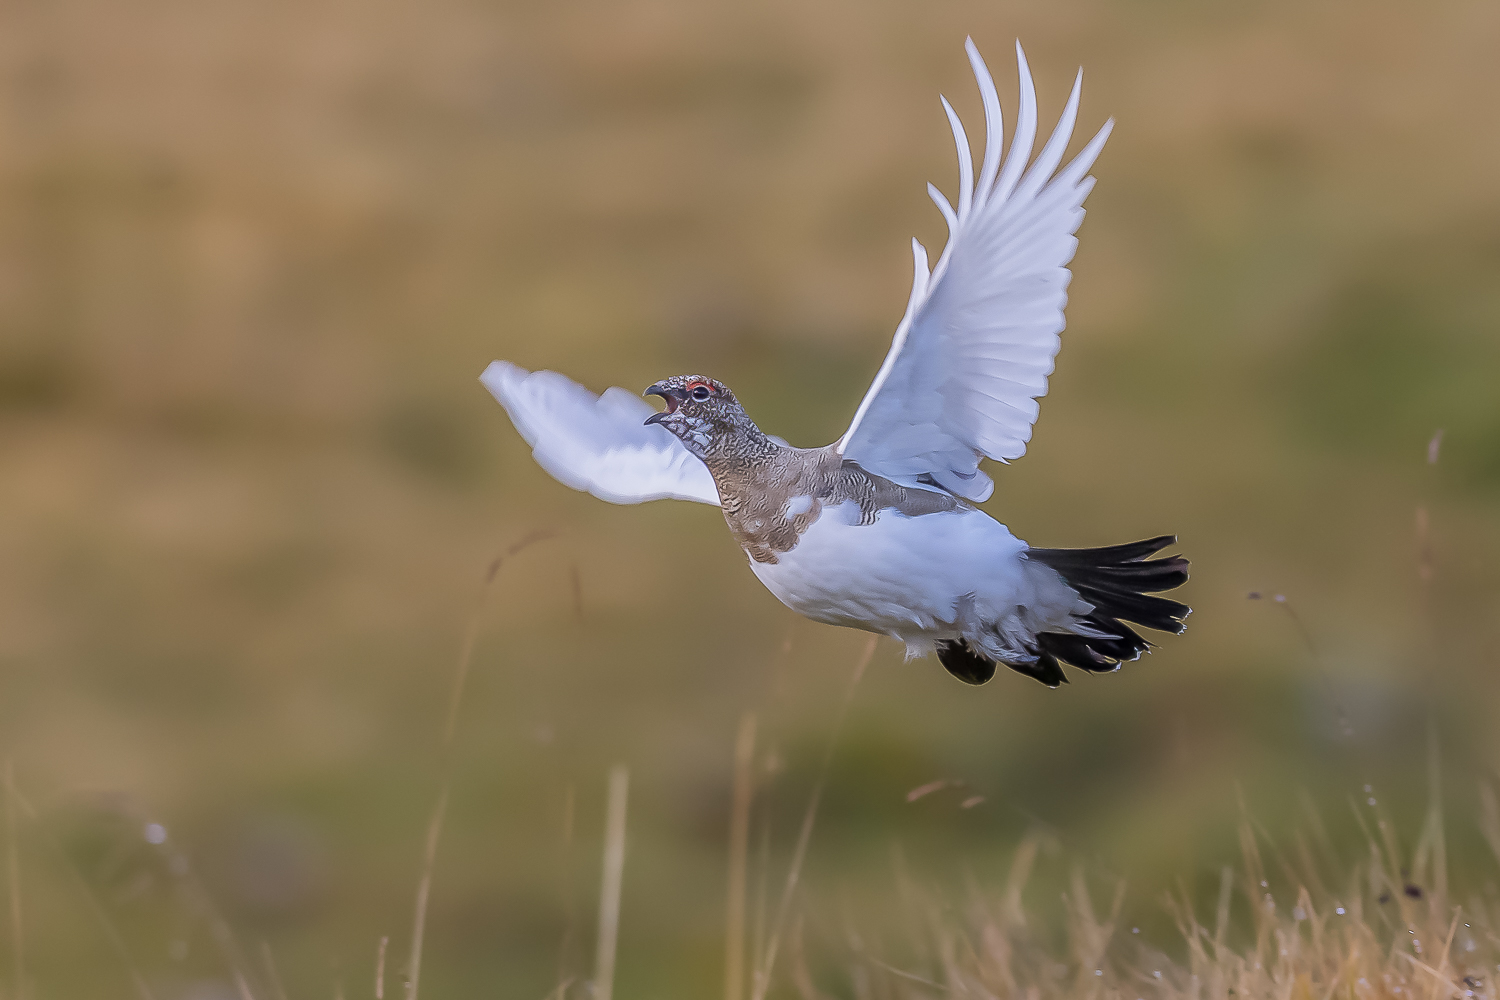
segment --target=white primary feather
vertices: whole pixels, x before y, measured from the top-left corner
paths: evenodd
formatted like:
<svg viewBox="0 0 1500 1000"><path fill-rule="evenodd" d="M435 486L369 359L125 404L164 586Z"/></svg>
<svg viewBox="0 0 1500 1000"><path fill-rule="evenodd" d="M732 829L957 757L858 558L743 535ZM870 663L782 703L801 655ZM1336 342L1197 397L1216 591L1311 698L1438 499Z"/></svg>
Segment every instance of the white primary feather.
<svg viewBox="0 0 1500 1000"><path fill-rule="evenodd" d="M533 447L533 456L542 467L563 484L616 504L630 504L671 497L719 506L720 499L710 471L666 429L643 422L656 411L647 401L617 386L598 396L558 373L547 371L531 372L504 361L494 361L483 372L480 380L507 411L520 435Z"/></svg>
<svg viewBox="0 0 1500 1000"><path fill-rule="evenodd" d="M982 502L993 492L993 481L977 467L981 456L1004 461L1023 456L1059 348L1076 231L1083 218L1082 204L1094 182L1088 174L1113 126L1110 120L1068 166L1057 172L1076 120L1081 83L1080 71L1058 126L1028 170L1037 124L1035 89L1018 43L1021 108L1009 154L1002 158L1001 108L992 79L971 40L965 45L983 98L987 128L986 147L976 187L968 140L957 115L944 99L959 156L960 188L956 210L932 185L928 190L949 225L949 241L929 277L925 252L914 242L916 264L912 295L889 352L837 449L843 456L880 475L907 482L925 476L959 495Z"/></svg>

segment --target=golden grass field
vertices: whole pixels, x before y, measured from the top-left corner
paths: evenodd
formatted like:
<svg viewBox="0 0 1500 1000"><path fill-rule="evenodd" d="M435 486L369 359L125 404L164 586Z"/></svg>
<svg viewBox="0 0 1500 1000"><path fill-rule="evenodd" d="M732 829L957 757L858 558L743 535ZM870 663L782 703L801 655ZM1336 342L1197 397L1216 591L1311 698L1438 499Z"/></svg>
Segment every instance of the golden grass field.
<svg viewBox="0 0 1500 1000"><path fill-rule="evenodd" d="M624 763L630 776L614 995L693 998L723 994L736 732L753 712L743 859L747 964L764 953L813 786L824 788L785 921L770 995L1226 998L1442 1000L1495 967L1496 863L1480 793L1500 765L1500 130L1500 7L1484 2L790 4L587 3L17 0L0 12L0 753L11 770L0 996L12 1000L370 997L384 937L388 997L406 989L417 889L429 871L420 996L583 997L593 972L608 771ZM807 446L837 437L881 360L909 290L909 237L940 247L944 228L922 185L953 189L955 169L939 91L972 121L980 109L961 45L972 34L1014 107L1013 39L1025 42L1046 122L1085 66L1080 135L1116 118L1081 233L1064 347L1028 456L1003 469L989 510L1036 545L1100 545L1175 531L1193 564L1190 630L1124 671L1051 691L1013 675L974 691L882 641L829 741L867 637L798 620L758 586L714 510L690 504L611 507L548 479L476 378L493 357L565 372L596 390L700 370L728 382L765 429ZM447 801L430 871L423 856L441 788ZM1224 867L1237 871L1230 918L1217 919ZM1274 914L1256 902L1257 863L1267 870ZM447 736L459 663L467 677Z"/></svg>

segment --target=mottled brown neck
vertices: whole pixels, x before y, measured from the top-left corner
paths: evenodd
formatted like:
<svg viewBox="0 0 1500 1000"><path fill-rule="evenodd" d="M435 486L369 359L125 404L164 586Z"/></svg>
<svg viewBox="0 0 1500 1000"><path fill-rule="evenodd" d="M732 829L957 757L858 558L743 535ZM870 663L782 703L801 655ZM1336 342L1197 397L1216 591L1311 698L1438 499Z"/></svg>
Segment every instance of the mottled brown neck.
<svg viewBox="0 0 1500 1000"><path fill-rule="evenodd" d="M831 480L842 461L832 446L819 449L799 449L781 445L761 434L761 441L743 443L740 447L716 449L704 458L720 492L721 503L727 514L740 509L747 502L768 502L779 495L784 503L795 495L814 495Z"/></svg>

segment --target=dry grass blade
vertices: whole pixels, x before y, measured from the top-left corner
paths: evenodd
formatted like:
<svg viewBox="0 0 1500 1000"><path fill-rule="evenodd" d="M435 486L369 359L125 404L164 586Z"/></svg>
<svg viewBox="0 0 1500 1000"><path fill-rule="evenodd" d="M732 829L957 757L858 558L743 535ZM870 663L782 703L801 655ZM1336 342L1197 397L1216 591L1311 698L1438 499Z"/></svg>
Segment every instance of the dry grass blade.
<svg viewBox="0 0 1500 1000"><path fill-rule="evenodd" d="M487 598L501 568L510 559L535 543L551 538L554 533L547 530L535 530L524 536L492 560L489 566L476 609L468 622L450 695L449 705L445 723L442 746L445 752L449 751L456 732L457 718L471 665L474 649L483 620L483 614Z"/></svg>
<svg viewBox="0 0 1500 1000"><path fill-rule="evenodd" d="M5 813L7 837L7 865L12 954L13 996L17 1000L25 1000L24 944L19 861L18 832L13 762L7 758L5 765Z"/></svg>
<svg viewBox="0 0 1500 1000"><path fill-rule="evenodd" d="M1184 956L1177 959L1134 935L1110 941L1121 911L1119 898L1106 916L1096 915L1082 879L1076 872L1066 896L1066 947L1050 945L1005 913L1007 892L1002 887L993 904L973 905L961 920L952 906L934 906L931 923L932 965L944 974L926 985L954 996L1024 1000L1247 1000L1484 1000L1495 996L1491 983L1500 963L1500 941L1490 900L1476 893L1470 907L1458 908L1403 877L1409 869L1414 878L1423 852L1426 876L1441 884L1440 825L1428 818L1428 842L1401 854L1393 833L1380 827L1369 830L1368 859L1328 867L1342 876L1318 882L1338 889L1317 888L1286 865L1275 875L1278 850L1248 822L1242 823L1241 865L1222 874L1214 920L1207 926L1193 913L1194 893L1185 885L1168 903L1187 948L1167 947ZM911 975L854 946L857 973L845 993L884 1000L929 1000L934 994L913 988ZM1229 919L1241 906L1248 921L1243 926Z"/></svg>
<svg viewBox="0 0 1500 1000"><path fill-rule="evenodd" d="M817 812L841 729L859 683L874 654L878 641L878 636L871 636L858 660L832 728L828 743L800 830L792 861L771 929L766 951L756 972L752 995L753 1000L763 1000L769 987L780 941L799 879Z"/></svg>
<svg viewBox="0 0 1500 1000"><path fill-rule="evenodd" d="M1024 838L1017 850L1008 873L1002 906L1002 913L1007 926L1018 927L1025 924L1025 916L1021 903L1021 896L1037 858L1038 851L1041 845L1039 837L1033 832Z"/></svg>
<svg viewBox="0 0 1500 1000"><path fill-rule="evenodd" d="M576 912L571 856L575 816L575 787L570 783L565 792L563 818L563 834L559 852L560 875L565 923L557 954L557 985L552 995L563 997L568 983L574 979L569 973L571 951L575 932Z"/></svg>
<svg viewBox="0 0 1500 1000"><path fill-rule="evenodd" d="M445 814L448 795L448 783L445 779L427 831L422 872L417 891L406 995L407 1000L416 1000L418 994L426 918L437 847Z"/></svg>
<svg viewBox="0 0 1500 1000"><path fill-rule="evenodd" d="M244 975L237 968L232 970L232 976L236 990L242 1000L254 1000L253 995L248 982Z"/></svg>
<svg viewBox="0 0 1500 1000"><path fill-rule="evenodd" d="M1480 799L1480 830L1486 842L1497 861L1500 861L1500 804L1497 800L1493 787L1486 782L1482 782L1479 787Z"/></svg>
<svg viewBox="0 0 1500 1000"><path fill-rule="evenodd" d="M157 1000L133 959L121 933L86 879L64 849L57 843L48 841L52 851L78 887L101 931L124 965L136 991L145 1000ZM20 793L14 782L13 774L7 768L6 781L7 808L17 810L22 817L34 823L38 817L37 809ZM253 1000L247 988L241 985L241 997Z"/></svg>
<svg viewBox="0 0 1500 1000"><path fill-rule="evenodd" d="M287 994L274 959L274 955L269 942L262 940L261 945L262 958L266 971L267 978L278 1000L288 1000Z"/></svg>
<svg viewBox="0 0 1500 1000"><path fill-rule="evenodd" d="M623 765L615 765L610 772L607 810L594 990L596 1000L611 1000L613 986L625 851L625 836L628 789L628 769Z"/></svg>
<svg viewBox="0 0 1500 1000"><path fill-rule="evenodd" d="M750 810L753 792L753 760L756 726L756 718L753 712L746 712L741 719L735 745L733 795L730 826L729 877L727 897L726 938L725 1000L741 1000L744 983L744 950Z"/></svg>
<svg viewBox="0 0 1500 1000"><path fill-rule="evenodd" d="M751 959L757 962L764 951L768 920L769 880L770 865L771 819L768 798L762 797L757 865L757 876L754 923L751 933Z"/></svg>
<svg viewBox="0 0 1500 1000"><path fill-rule="evenodd" d="M533 544L553 536L553 531L535 530L524 536L491 561L476 608L467 625L450 695L442 739L444 759L440 791L428 829L424 853L423 867L416 898L406 994L407 1000L415 1000L418 994L426 917L437 848L447 804L452 772L451 750L456 732L458 715L483 617L488 594L505 562Z"/></svg>
<svg viewBox="0 0 1500 1000"><path fill-rule="evenodd" d="M390 936L381 936L378 946L375 981L374 985L375 995L375 1000L384 1000L384 986L386 955Z"/></svg>

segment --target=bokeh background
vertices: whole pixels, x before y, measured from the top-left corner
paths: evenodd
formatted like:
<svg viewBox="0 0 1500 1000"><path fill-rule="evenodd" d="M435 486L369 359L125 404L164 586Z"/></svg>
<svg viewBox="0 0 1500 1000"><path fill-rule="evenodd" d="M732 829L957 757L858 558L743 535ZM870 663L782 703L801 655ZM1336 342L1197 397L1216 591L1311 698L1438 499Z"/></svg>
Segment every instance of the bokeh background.
<svg viewBox="0 0 1500 1000"><path fill-rule="evenodd" d="M997 474L991 512L1038 545L1096 545L1176 531L1194 564L1191 629L1136 665L1053 692L1013 674L975 691L882 642L848 712L802 881L808 948L836 966L850 928L899 938L901 878L955 893L999 879L1024 833L1041 831L1053 867L1128 886L1126 920L1165 937L1164 891L1211 894L1247 814L1274 840L1321 816L1335 841L1361 850L1357 818L1378 808L1409 843L1430 795L1443 792L1453 860L1481 872L1476 790L1500 762L1500 336L1500 7L1485 1L762 3L627 2L15 0L0 15L0 754L12 763L26 997L122 997L136 975L160 998L236 996L213 928L231 928L255 995L369 996L381 936L400 979L428 823L446 767L454 780L433 876L422 994L536 997L590 971L606 770L623 761L632 775L617 994L703 997L720 989L732 743L743 712L759 720L751 882L777 885L864 636L802 622L760 589L712 508L677 503L614 508L549 480L475 378L493 357L563 371L597 390L701 370L729 382L765 429L807 446L836 438L880 361L907 296L911 235L937 251L944 229L922 186L956 176L939 91L978 129L978 102L961 45L972 33L1014 108L1013 39L1025 41L1049 126L1079 65L1087 67L1077 146L1110 115L1117 120L1081 234L1064 347L1029 455ZM451 753L441 743L450 689L470 623L478 635ZM1043 924L1058 898L1042 875L1031 898ZM940 778L965 784L909 802L907 791Z"/></svg>

